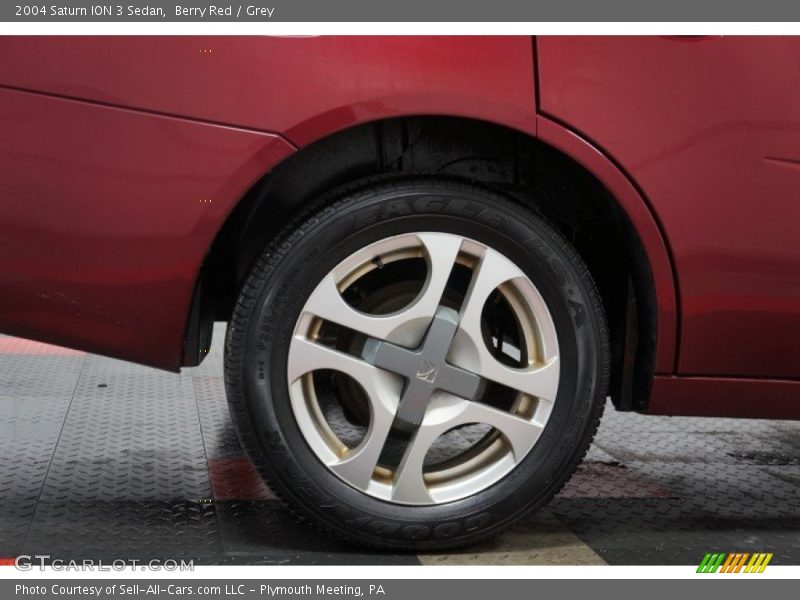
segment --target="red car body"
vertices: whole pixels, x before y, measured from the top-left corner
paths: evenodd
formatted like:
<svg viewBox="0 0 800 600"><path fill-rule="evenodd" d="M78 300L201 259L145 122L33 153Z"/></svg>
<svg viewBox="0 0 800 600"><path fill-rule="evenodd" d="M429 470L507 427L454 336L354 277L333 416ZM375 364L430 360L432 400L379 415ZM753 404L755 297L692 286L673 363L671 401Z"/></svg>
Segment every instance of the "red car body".
<svg viewBox="0 0 800 600"><path fill-rule="evenodd" d="M800 38L710 37L325 37L301 38L194 37L0 37L0 331L83 349L172 370L188 363L185 347L192 342L192 315L201 269L221 231L253 186L285 160L319 140L364 123L405 116L442 115L492 123L536 139L570 157L603 184L636 229L651 274L656 325L648 398L639 398L636 406L651 413L800 418L800 88Z"/></svg>

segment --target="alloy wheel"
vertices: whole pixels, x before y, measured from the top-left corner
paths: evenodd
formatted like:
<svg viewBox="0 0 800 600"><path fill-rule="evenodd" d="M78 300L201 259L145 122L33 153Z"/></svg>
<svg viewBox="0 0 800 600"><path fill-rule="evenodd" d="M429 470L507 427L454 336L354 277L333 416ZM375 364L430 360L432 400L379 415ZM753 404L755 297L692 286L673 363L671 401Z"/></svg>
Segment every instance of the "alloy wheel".
<svg viewBox="0 0 800 600"><path fill-rule="evenodd" d="M509 474L534 447L550 416L559 386L560 371L558 342L554 321L535 285L511 260L498 251L472 239L448 233L421 232L388 237L359 250L341 262L317 284L299 315L289 348L287 374L292 410L302 435L317 458L342 481L371 496L402 505L430 505L454 501L482 491Z"/></svg>

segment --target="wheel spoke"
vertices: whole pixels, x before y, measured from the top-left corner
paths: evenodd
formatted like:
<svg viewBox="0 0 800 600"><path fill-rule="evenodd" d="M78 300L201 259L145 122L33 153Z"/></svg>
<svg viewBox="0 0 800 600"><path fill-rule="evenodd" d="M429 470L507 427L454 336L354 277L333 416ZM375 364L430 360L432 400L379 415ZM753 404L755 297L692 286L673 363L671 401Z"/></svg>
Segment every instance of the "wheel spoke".
<svg viewBox="0 0 800 600"><path fill-rule="evenodd" d="M332 471L355 486L363 490L368 488L382 451L385 445L393 420L393 415L386 411L382 411L378 414L373 413L367 433L358 447L349 451L339 462L329 465Z"/></svg>
<svg viewBox="0 0 800 600"><path fill-rule="evenodd" d="M512 450L515 460L520 461L537 441L543 429L542 425L511 413L482 404L473 402L465 409L461 416L461 424L472 423L484 423L492 426L499 431L508 442Z"/></svg>
<svg viewBox="0 0 800 600"><path fill-rule="evenodd" d="M357 381L366 390L373 385L373 379L377 372L377 369L365 361L345 353L311 341L300 336L295 336L290 346L288 361L288 379L290 384L302 376L315 370L329 369L343 372Z"/></svg>
<svg viewBox="0 0 800 600"><path fill-rule="evenodd" d="M485 378L549 402L554 402L557 393L560 371L559 358L555 356L543 364L536 364L526 368L513 368L503 364L496 359L485 345L481 328L481 320L484 307L491 293L502 284L525 276L516 266L498 252L490 249L486 249L474 276L461 309L459 327L450 359L453 364L461 368L478 374Z"/></svg>
<svg viewBox="0 0 800 600"><path fill-rule="evenodd" d="M484 252L474 275L462 307L461 316L462 324L466 323L471 328L480 327L480 321L484 306L489 296L497 287L510 280L525 277L519 268L501 254L487 247ZM470 333L479 334L479 329Z"/></svg>
<svg viewBox="0 0 800 600"><path fill-rule="evenodd" d="M424 459L430 447L441 433L438 425L426 424L424 420L410 440L400 464L395 473L391 499L398 502L414 504L425 504L433 501L425 483L423 475Z"/></svg>
<svg viewBox="0 0 800 600"><path fill-rule="evenodd" d="M392 500L409 503L428 503L432 500L424 480L424 459L430 448L439 437L454 427L476 423L488 424L498 430L510 446L515 462L520 461L537 441L544 426L508 412L499 410L483 404L467 401L450 394L442 394L431 403L425 418L410 442L395 474Z"/></svg>
<svg viewBox="0 0 800 600"><path fill-rule="evenodd" d="M502 364L487 352L485 358L482 357L481 366L478 371L481 376L511 388L549 402L554 402L557 393L560 371L560 366L557 356L544 365L530 367L526 369L514 369Z"/></svg>
<svg viewBox="0 0 800 600"><path fill-rule="evenodd" d="M327 275L314 291L306 304L305 312L349 328L377 339L390 341L408 347L417 346L439 305L449 276L461 246L461 237L432 233L422 234L416 236L425 249L428 262L428 273L423 289L411 305L400 311L387 315L372 315L360 312L347 304L340 294L334 272ZM376 257L366 252L363 257L365 262Z"/></svg>
<svg viewBox="0 0 800 600"><path fill-rule="evenodd" d="M367 490L396 413L402 383L398 378L355 357L321 345L296 335L290 348L288 376L290 384L305 374L315 370L328 369L339 371L353 378L362 388L366 394L370 408L370 423L364 438L357 447L349 450L343 455L328 463L329 468L356 487Z"/></svg>

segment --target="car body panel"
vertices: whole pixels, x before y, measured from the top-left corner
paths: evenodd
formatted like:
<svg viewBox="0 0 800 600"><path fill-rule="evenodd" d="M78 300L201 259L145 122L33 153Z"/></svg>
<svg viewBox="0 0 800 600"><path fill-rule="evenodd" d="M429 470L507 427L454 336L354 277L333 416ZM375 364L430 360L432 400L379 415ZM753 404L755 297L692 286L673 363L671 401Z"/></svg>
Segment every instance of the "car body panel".
<svg viewBox="0 0 800 600"><path fill-rule="evenodd" d="M6 197L0 208L0 220L5 231L0 262L0 330L169 369L179 369L193 290L204 258L227 215L252 185L295 149L292 140L302 145L354 124L400 115L439 114L477 117L533 133L536 125L532 43L530 37L302 37L175 36L147 37L0 37L0 128L5 132L0 147L0 183Z"/></svg>
<svg viewBox="0 0 800 600"><path fill-rule="evenodd" d="M6 333L64 345L169 369L179 369L189 309L199 268L222 222L250 186L268 169L295 150L278 136L40 95L0 89L0 231L0 330Z"/></svg>
<svg viewBox="0 0 800 600"><path fill-rule="evenodd" d="M669 244L678 278L680 327L678 374L686 375L731 376L781 379L800 378L800 123L800 38L746 37L661 38L655 37L544 37L538 39L540 111L590 140L630 176L651 206Z"/></svg>
<svg viewBox="0 0 800 600"><path fill-rule="evenodd" d="M784 419L797 419L800 402L800 381L771 379L674 376L655 376L647 410L649 414L680 416L693 416Z"/></svg>
<svg viewBox="0 0 800 600"><path fill-rule="evenodd" d="M300 146L352 125L393 116L431 114L471 117L492 121L532 133L535 126L533 55L531 37L394 36L247 37L237 36L89 37L79 36L27 37L0 37L0 84L93 101L279 133Z"/></svg>

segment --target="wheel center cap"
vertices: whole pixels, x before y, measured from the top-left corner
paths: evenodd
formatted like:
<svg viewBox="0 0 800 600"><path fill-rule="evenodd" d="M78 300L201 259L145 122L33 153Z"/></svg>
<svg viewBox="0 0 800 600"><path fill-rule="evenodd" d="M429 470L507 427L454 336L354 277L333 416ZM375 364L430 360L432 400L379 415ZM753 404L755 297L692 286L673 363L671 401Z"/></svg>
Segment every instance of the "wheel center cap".
<svg viewBox="0 0 800 600"><path fill-rule="evenodd" d="M478 391L481 379L478 375L449 364L446 359L458 327L459 315L455 310L439 306L420 346L415 349L410 349L385 341L373 339L368 340L364 347L363 358L373 365L404 377L405 384L396 416L396 424L404 429L411 430L420 425L434 391L442 390L472 401Z"/></svg>

